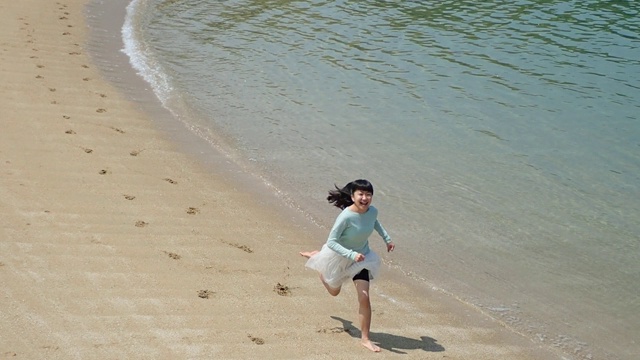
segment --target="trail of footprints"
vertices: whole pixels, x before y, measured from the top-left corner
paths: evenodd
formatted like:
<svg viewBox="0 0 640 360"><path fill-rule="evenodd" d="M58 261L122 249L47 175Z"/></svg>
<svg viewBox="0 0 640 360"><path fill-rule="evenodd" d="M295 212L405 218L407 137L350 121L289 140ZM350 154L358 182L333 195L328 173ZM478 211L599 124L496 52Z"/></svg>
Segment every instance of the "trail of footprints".
<svg viewBox="0 0 640 360"><path fill-rule="evenodd" d="M26 42L33 45L31 50L38 53L37 40L32 36L33 31L29 29L30 23L24 18L19 18L23 23L21 30L26 31ZM278 296L291 296L291 290L289 286L279 283L274 285L273 290ZM69 20L70 13L66 11L67 5L59 2L56 2L62 12L58 19L62 22ZM248 246L241 244L222 241L226 245L236 248L250 254L255 251ZM196 294L199 298L206 299L214 298L215 292L207 289L197 290ZM265 339L248 334L247 336L250 341L257 345L264 345ZM166 251L162 252L174 261L180 261L182 256L174 252ZM200 209L196 207L189 207L185 210L188 215L194 216L200 214ZM70 24L66 24L67 30L60 32L62 36L72 37L73 33L69 30L74 27ZM136 220L134 226L140 228L144 228L151 225L147 222L143 220ZM78 145L76 146L87 154L94 154L94 149ZM128 155L136 157L142 153L145 149L134 149ZM130 201L134 201L136 196L129 194L122 194L125 200ZM99 170L98 174L104 176L112 173L108 168ZM172 185L178 185L177 181L167 177L162 180ZM46 65L38 61L35 68L45 71ZM114 127L109 127L113 130L120 134L127 134L124 130ZM100 114L108 112L106 108L99 107L95 111ZM48 91L52 93L57 93L57 88L52 86L47 86ZM76 135L76 131L72 129L68 129L64 132L69 135ZM45 81L46 77L41 74L36 74L34 78ZM73 117L67 114L62 114L63 121L70 120ZM67 54L74 56L81 55L81 51L72 51ZM85 82L93 80L89 76L84 76L80 79ZM107 95L103 93L95 93L102 99L107 98ZM54 98L49 103L53 105L57 105L58 101ZM29 59L39 59L38 55L30 55ZM88 65L84 64L80 66L84 69L90 69ZM74 43L73 46L79 47L79 44ZM1 262L0 267L5 266Z"/></svg>
<svg viewBox="0 0 640 360"><path fill-rule="evenodd" d="M73 35L70 30L74 26L70 24L65 24L70 18L70 14L67 10L67 5L59 2L55 2L61 12L58 18L59 22L67 29L61 33L63 37ZM34 53L39 51L37 38L36 40L33 35L33 30L29 28L30 24L26 18L21 17L17 19L21 21L23 26L20 29L26 32L26 43L33 44L31 49ZM79 51L72 51L67 54L74 56L80 55L83 53ZM41 74L36 74L35 78L43 81L46 77ZM41 63L36 64L37 69L46 69L46 66ZM105 108L98 108L95 112L102 113L107 111ZM53 87L48 87L48 90L53 93L57 91L57 88ZM81 80L86 82L93 80L89 77L85 76ZM55 105L59 104L57 100L53 99L50 104ZM88 65L84 64L80 66L84 69L90 69ZM40 59L35 55L31 55L29 59ZM102 98L106 98L107 94L97 94ZM76 47L81 47L78 43L71 44Z"/></svg>

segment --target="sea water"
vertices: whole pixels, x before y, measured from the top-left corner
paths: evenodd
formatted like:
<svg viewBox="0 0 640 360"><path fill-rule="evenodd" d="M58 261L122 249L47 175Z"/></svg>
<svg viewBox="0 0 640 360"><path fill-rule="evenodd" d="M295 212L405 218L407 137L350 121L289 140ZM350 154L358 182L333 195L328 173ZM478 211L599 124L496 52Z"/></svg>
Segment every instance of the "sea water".
<svg viewBox="0 0 640 360"><path fill-rule="evenodd" d="M317 226L328 228L337 212L324 201L327 189L362 177L373 181L380 219L399 246L393 256L385 256L386 262L414 280L417 286L434 287L491 315L535 341L560 348L575 358L636 359L640 351L640 68L640 3L635 1L496 1L341 0L337 1L213 0L132 0L122 32L127 55L136 71L149 83L164 106L193 133L211 142L212 151L222 151L252 176L264 182L288 204L302 212ZM375 235L371 241L381 249Z"/></svg>

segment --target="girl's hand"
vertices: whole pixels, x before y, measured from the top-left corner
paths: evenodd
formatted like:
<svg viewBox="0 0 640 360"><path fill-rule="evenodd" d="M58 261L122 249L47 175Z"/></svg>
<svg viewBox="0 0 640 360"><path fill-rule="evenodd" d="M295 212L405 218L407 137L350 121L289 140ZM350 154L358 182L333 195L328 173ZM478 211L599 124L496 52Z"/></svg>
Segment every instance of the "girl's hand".
<svg viewBox="0 0 640 360"><path fill-rule="evenodd" d="M395 244L392 242L391 242L387 244L387 251L390 252L394 250L395 248Z"/></svg>
<svg viewBox="0 0 640 360"><path fill-rule="evenodd" d="M357 253L355 257L355 260L356 262L360 262L365 260L365 256L363 254L359 253Z"/></svg>

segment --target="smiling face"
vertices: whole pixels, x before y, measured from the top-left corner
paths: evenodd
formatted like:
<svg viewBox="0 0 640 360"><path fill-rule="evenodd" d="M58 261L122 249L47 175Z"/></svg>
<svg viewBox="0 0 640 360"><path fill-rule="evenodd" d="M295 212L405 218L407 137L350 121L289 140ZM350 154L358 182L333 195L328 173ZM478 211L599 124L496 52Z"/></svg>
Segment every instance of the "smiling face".
<svg viewBox="0 0 640 360"><path fill-rule="evenodd" d="M371 203L373 194L371 192L362 190L355 190L351 197L353 202L353 204L349 207L352 211L360 213L365 213L368 209Z"/></svg>

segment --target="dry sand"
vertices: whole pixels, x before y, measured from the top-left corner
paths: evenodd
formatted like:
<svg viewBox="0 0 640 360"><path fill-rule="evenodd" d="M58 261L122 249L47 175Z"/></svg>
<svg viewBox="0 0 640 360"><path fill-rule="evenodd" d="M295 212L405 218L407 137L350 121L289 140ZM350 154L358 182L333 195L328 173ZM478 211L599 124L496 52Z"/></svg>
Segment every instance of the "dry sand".
<svg viewBox="0 0 640 360"><path fill-rule="evenodd" d="M147 115L106 81L86 53L87 29L84 14L85 0L38 1L24 0L0 2L0 120L0 359L202 359L293 358L297 359L386 358L419 359L560 359L560 355L510 331L506 326L451 298L434 291L417 292L408 282L399 281L390 269L373 287L373 314L372 339L384 349L380 354L372 354L358 344L359 331L353 324L357 309L354 290L349 285L337 299L329 296L297 252L323 242L300 226L294 226L289 213L255 202L255 194L229 182L177 148ZM398 251L402 251L402 239L396 239Z"/></svg>

